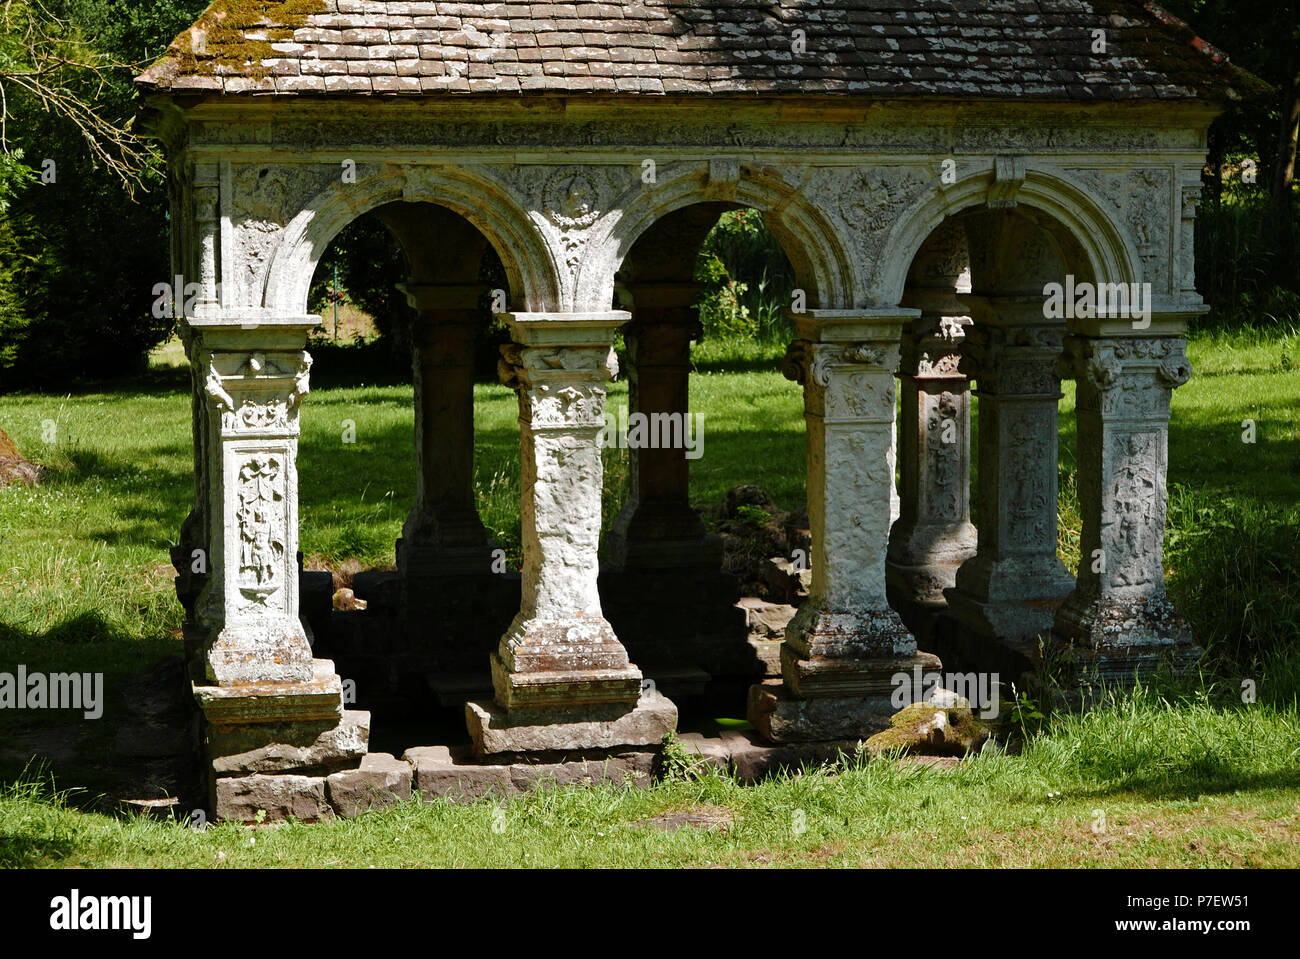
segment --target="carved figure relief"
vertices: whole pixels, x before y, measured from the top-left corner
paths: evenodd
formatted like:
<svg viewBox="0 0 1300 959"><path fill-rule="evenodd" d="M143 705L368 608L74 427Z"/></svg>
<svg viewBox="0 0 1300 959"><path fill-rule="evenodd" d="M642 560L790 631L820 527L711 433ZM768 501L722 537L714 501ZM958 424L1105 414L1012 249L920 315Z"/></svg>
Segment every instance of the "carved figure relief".
<svg viewBox="0 0 1300 959"><path fill-rule="evenodd" d="M1103 544L1108 563L1107 567L1112 585L1133 586L1151 582L1151 555L1162 534L1156 523L1163 524L1163 493L1160 482L1156 435L1135 433L1117 440L1119 465L1110 483L1109 502L1103 521Z"/></svg>
<svg viewBox="0 0 1300 959"><path fill-rule="evenodd" d="M946 390L936 398L927 415L925 444L927 465L926 482L929 512L935 519L960 520L960 492L957 484L964 479L959 476L959 452L957 442L945 442L944 431L954 429L959 412L956 397Z"/></svg>
<svg viewBox="0 0 1300 959"><path fill-rule="evenodd" d="M1047 444L1034 421L1026 416L1015 419L1010 432L1010 443L1007 455L1009 470L1008 534L1012 543L1021 546L1032 546L1041 543L1047 535L1048 485L1044 472L1046 468Z"/></svg>
<svg viewBox="0 0 1300 959"><path fill-rule="evenodd" d="M237 493L237 518L240 547L238 586L244 597L256 604L265 605L271 595L281 588L283 576L285 513L283 464L280 456L269 454L255 454L239 467Z"/></svg>

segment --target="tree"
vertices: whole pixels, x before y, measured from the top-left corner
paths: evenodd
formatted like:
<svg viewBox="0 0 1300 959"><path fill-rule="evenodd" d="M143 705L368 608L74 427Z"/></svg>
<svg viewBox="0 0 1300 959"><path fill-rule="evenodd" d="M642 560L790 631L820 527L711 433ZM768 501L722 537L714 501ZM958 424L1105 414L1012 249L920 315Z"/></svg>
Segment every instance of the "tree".
<svg viewBox="0 0 1300 959"><path fill-rule="evenodd" d="M133 77L141 65L156 57L205 5L201 0L0 0L0 202L7 208L0 212L0 385L58 388L78 379L135 373L144 368L148 351L172 332L172 321L152 317L152 285L169 275L165 192L161 157L130 131L136 107ZM83 37L95 37L93 48Z"/></svg>

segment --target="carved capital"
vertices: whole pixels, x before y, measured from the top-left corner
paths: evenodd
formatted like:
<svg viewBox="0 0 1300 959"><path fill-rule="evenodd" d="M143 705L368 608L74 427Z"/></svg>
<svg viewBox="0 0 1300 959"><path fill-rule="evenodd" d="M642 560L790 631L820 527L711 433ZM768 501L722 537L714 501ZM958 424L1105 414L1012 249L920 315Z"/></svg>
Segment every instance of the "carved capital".
<svg viewBox="0 0 1300 959"><path fill-rule="evenodd" d="M523 414L531 428L602 428L606 393L604 383L618 375L617 357L612 348L582 347L537 348L511 343L502 346L498 370L502 382L520 395Z"/></svg>
<svg viewBox="0 0 1300 959"><path fill-rule="evenodd" d="M291 352L214 353L205 351L199 356L200 369L204 370L204 390L213 409L220 413L223 435L287 435L297 433L297 411L302 398L309 390L309 375L312 359L306 351Z"/></svg>

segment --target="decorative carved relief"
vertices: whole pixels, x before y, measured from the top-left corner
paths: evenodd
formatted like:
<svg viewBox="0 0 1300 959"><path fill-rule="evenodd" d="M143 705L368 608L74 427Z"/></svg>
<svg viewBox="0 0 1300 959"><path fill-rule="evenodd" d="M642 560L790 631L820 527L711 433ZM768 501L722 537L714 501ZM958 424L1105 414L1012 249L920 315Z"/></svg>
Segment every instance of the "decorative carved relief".
<svg viewBox="0 0 1300 959"><path fill-rule="evenodd" d="M1111 461L1116 464L1111 476L1107 500L1103 503L1102 540L1107 563L1106 573L1112 585L1135 586L1149 584L1158 568L1155 558L1161 543L1165 510L1165 494L1160 453L1161 434L1157 433L1134 433L1114 437Z"/></svg>
<svg viewBox="0 0 1300 959"><path fill-rule="evenodd" d="M241 463L238 470L236 519L238 526L240 555L237 582L241 594L254 605L266 605L269 598L283 586L285 510L284 465L281 456L266 454L253 454Z"/></svg>

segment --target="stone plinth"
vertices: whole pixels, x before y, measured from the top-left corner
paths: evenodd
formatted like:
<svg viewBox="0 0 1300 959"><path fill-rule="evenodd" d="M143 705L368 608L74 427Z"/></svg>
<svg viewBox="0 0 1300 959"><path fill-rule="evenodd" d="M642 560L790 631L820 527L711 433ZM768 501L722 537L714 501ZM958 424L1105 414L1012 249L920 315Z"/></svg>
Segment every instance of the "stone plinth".
<svg viewBox="0 0 1300 959"><path fill-rule="evenodd" d="M676 728L677 706L656 691L646 691L640 695L635 707L629 708L615 704L590 705L584 704L566 708L555 706L532 710L506 710L494 702L470 702L466 704L466 717L476 756L573 750L608 749L632 746L661 746L666 735Z"/></svg>
<svg viewBox="0 0 1300 959"><path fill-rule="evenodd" d="M786 376L804 385L808 443L808 507L813 547L811 593L789 624L781 652L782 678L780 702L826 700L819 704L791 707L788 722L771 722L766 684L751 691L748 716L755 726L787 740L840 738L874 732L877 691L888 688L894 673L932 665L933 656L918 656L915 640L887 601L885 560L892 517L894 386L902 327L920 311L898 310L819 311L794 317L800 337L787 352Z"/></svg>

